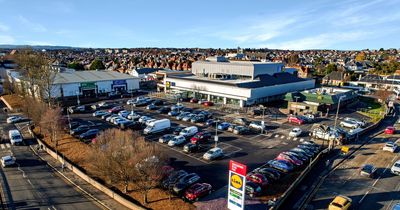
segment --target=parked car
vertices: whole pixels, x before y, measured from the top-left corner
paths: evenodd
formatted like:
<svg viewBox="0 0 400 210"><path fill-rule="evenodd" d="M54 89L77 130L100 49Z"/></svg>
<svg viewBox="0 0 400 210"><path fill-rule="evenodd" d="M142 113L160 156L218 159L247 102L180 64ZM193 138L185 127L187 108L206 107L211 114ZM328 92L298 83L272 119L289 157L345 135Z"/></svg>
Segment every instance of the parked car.
<svg viewBox="0 0 400 210"><path fill-rule="evenodd" d="M192 98L190 101L190 103L198 103L199 100L196 98Z"/></svg>
<svg viewBox="0 0 400 210"><path fill-rule="evenodd" d="M265 189L268 184L269 183L267 178L262 174L255 172L253 172L249 174L246 177L246 182L248 181L253 182L259 185L263 189Z"/></svg>
<svg viewBox="0 0 400 210"><path fill-rule="evenodd" d="M161 119L159 120L153 119L145 121L145 125L148 126L143 130L143 134L147 135L150 134L162 133L165 132L170 131L171 127L171 121L168 119Z"/></svg>
<svg viewBox="0 0 400 210"><path fill-rule="evenodd" d="M177 170L179 171L174 171L165 179L163 181L161 185L164 189L172 190L173 187L180 179L188 174L186 171L182 170Z"/></svg>
<svg viewBox="0 0 400 210"><path fill-rule="evenodd" d="M108 122L111 122L113 118L120 117L116 114L112 114L110 115L106 118L104 119Z"/></svg>
<svg viewBox="0 0 400 210"><path fill-rule="evenodd" d="M173 134L175 135L179 135L179 133L186 127L177 127L173 130Z"/></svg>
<svg viewBox="0 0 400 210"><path fill-rule="evenodd" d="M118 113L118 112L123 110L125 109L121 106L116 106L108 110L109 113Z"/></svg>
<svg viewBox="0 0 400 210"><path fill-rule="evenodd" d="M364 127L366 126L366 122L362 120L357 119L349 117L344 118L344 121L347 121L354 122L360 125L358 126L360 127Z"/></svg>
<svg viewBox="0 0 400 210"><path fill-rule="evenodd" d="M225 122L221 122L223 123L218 124L217 128L219 129L217 130L227 130L229 128L230 124L231 123Z"/></svg>
<svg viewBox="0 0 400 210"><path fill-rule="evenodd" d="M249 125L250 123L247 119L243 118L235 118L233 121L234 124L243 125L244 126L245 125Z"/></svg>
<svg viewBox="0 0 400 210"><path fill-rule="evenodd" d="M86 106L82 105L83 106L76 106L76 107L74 106L68 107L67 111L72 114L75 113L82 113L86 111Z"/></svg>
<svg viewBox="0 0 400 210"><path fill-rule="evenodd" d="M181 109L180 112L180 113L187 112L191 112L189 113L193 112L193 109L191 108L185 107Z"/></svg>
<svg viewBox="0 0 400 210"><path fill-rule="evenodd" d="M162 143L167 143L175 137L177 136L170 134L166 134L164 135L159 138L159 142Z"/></svg>
<svg viewBox="0 0 400 210"><path fill-rule="evenodd" d="M219 158L223 156L223 152L221 148L217 147L215 147L209 150L203 155L203 159L208 160L213 160Z"/></svg>
<svg viewBox="0 0 400 210"><path fill-rule="evenodd" d="M118 115L124 118L127 118L128 115L131 114L132 111L123 110L119 112L118 111Z"/></svg>
<svg viewBox="0 0 400 210"><path fill-rule="evenodd" d="M95 137L98 135L99 131L98 129L91 129L79 135L79 138L84 140L96 138Z"/></svg>
<svg viewBox="0 0 400 210"><path fill-rule="evenodd" d="M190 138L194 136L195 134L199 132L198 127L194 126L190 126L190 127L185 128L178 134L185 137L186 138Z"/></svg>
<svg viewBox="0 0 400 210"><path fill-rule="evenodd" d="M78 135L79 135L89 130L91 128L87 125L81 125L76 128L71 130L70 133L70 134L75 136Z"/></svg>
<svg viewBox="0 0 400 210"><path fill-rule="evenodd" d="M139 120L141 116L139 114L135 113L130 113L127 117L127 119L129 119L133 121L138 121Z"/></svg>
<svg viewBox="0 0 400 210"><path fill-rule="evenodd" d="M186 144L183 147L183 151L187 153L190 153L198 151L200 148L198 144L195 144L191 142Z"/></svg>
<svg viewBox="0 0 400 210"><path fill-rule="evenodd" d="M151 105L147 105L146 108L148 110L157 110L159 107L153 104L149 104Z"/></svg>
<svg viewBox="0 0 400 210"><path fill-rule="evenodd" d="M82 123L75 121L73 121L69 123L69 125L70 129L74 129L80 126L81 124Z"/></svg>
<svg viewBox="0 0 400 210"><path fill-rule="evenodd" d="M101 119L106 120L106 118L107 118L113 114L109 113L104 115L103 116L102 114Z"/></svg>
<svg viewBox="0 0 400 210"><path fill-rule="evenodd" d="M400 175L400 160L399 160L395 162L391 168L391 173L396 175Z"/></svg>
<svg viewBox="0 0 400 210"><path fill-rule="evenodd" d="M200 198L205 196L211 193L212 189L212 187L210 184L206 183L195 183L186 190L185 193L184 197L188 200L191 201L196 201Z"/></svg>
<svg viewBox="0 0 400 210"><path fill-rule="evenodd" d="M179 110L172 110L168 112L168 115L171 116L177 116L181 113L177 111Z"/></svg>
<svg viewBox="0 0 400 210"><path fill-rule="evenodd" d="M176 117L177 120L181 120L185 117L191 114L190 112L183 112L181 113L177 116Z"/></svg>
<svg viewBox="0 0 400 210"><path fill-rule="evenodd" d="M203 122L207 119L206 118L204 115L200 114L197 114L199 115L194 115L196 116L192 117L190 121L193 123Z"/></svg>
<svg viewBox="0 0 400 210"><path fill-rule="evenodd" d="M395 128L393 126L389 126L384 130L384 134L386 134L393 135L395 132Z"/></svg>
<svg viewBox="0 0 400 210"><path fill-rule="evenodd" d="M292 148L294 149L290 149L289 152L292 152L299 153L299 154L307 156L308 158L312 158L314 155L314 153L308 150L306 150L299 148Z"/></svg>
<svg viewBox="0 0 400 210"><path fill-rule="evenodd" d="M202 131L204 132L199 132L191 138L191 142L194 144L204 143L208 142L211 138L211 133L207 131Z"/></svg>
<svg viewBox="0 0 400 210"><path fill-rule="evenodd" d="M337 195L329 205L328 208L328 210L346 210L350 209L352 203L352 199L346 196L341 195Z"/></svg>
<svg viewBox="0 0 400 210"><path fill-rule="evenodd" d="M163 107L162 107L156 111L157 113L162 114L167 114L171 109L169 107L165 106Z"/></svg>
<svg viewBox="0 0 400 210"><path fill-rule="evenodd" d="M146 121L152 119L151 117L147 116L143 115L145 116L141 116L138 121L140 123L145 124Z"/></svg>
<svg viewBox="0 0 400 210"><path fill-rule="evenodd" d="M278 170L284 173L288 173L292 171L293 171L294 167L293 166L290 162L282 160L269 160L267 164L268 166Z"/></svg>
<svg viewBox="0 0 400 210"><path fill-rule="evenodd" d="M299 116L289 116L288 118L288 122L291 123L299 124L300 125L305 123L304 119L303 119Z"/></svg>
<svg viewBox="0 0 400 210"><path fill-rule="evenodd" d="M124 124L128 122L132 122L131 121L125 118L118 118L114 120L113 124L120 126L118 125L123 124Z"/></svg>
<svg viewBox="0 0 400 210"><path fill-rule="evenodd" d="M231 124L230 125L227 130L229 132L233 132L235 128L236 127L239 125Z"/></svg>
<svg viewBox="0 0 400 210"><path fill-rule="evenodd" d="M10 166L11 166L15 165L16 161L16 158L14 156L8 155L7 156L3 156L1 159L1 164L3 168Z"/></svg>
<svg viewBox="0 0 400 210"><path fill-rule="evenodd" d="M198 182L200 180L200 176L195 173L190 173L180 179L179 180L174 186L173 189L176 194L181 194L189 187L193 184Z"/></svg>
<svg viewBox="0 0 400 210"><path fill-rule="evenodd" d="M206 106L213 106L214 104L214 103L210 101L207 101L203 102L203 105Z"/></svg>
<svg viewBox="0 0 400 210"><path fill-rule="evenodd" d="M351 121L341 121L340 124L340 126L353 129L360 127L360 126L357 122Z"/></svg>
<svg viewBox="0 0 400 210"><path fill-rule="evenodd" d="M190 114L186 115L186 116L182 118L182 122L183 121L187 122L191 120L192 117L197 116L194 114Z"/></svg>
<svg viewBox="0 0 400 210"><path fill-rule="evenodd" d="M245 192L246 194L253 198L253 197L257 197L262 195L262 190L261 186L253 182L249 181L247 183L246 181Z"/></svg>
<svg viewBox="0 0 400 210"><path fill-rule="evenodd" d="M251 128L257 130L265 130L265 126L264 124L263 126L261 121L254 121L250 123L249 126Z"/></svg>
<svg viewBox="0 0 400 210"><path fill-rule="evenodd" d="M303 163L304 162L300 160L293 156L290 156L286 154L282 153L281 153L274 159L279 160L284 160L289 162L295 166L301 166Z"/></svg>
<svg viewBox="0 0 400 210"><path fill-rule="evenodd" d="M201 110L198 114L204 115L206 117L204 118L208 118L207 119L212 117L212 113L208 111L204 110Z"/></svg>
<svg viewBox="0 0 400 210"><path fill-rule="evenodd" d="M8 117L7 120L6 120L8 124L17 123L22 121L23 120L25 119L21 116L10 116L12 117Z"/></svg>
<svg viewBox="0 0 400 210"><path fill-rule="evenodd" d="M244 126L236 126L233 131L234 134L244 135L249 134L251 133L250 129Z"/></svg>
<svg viewBox="0 0 400 210"><path fill-rule="evenodd" d="M208 119L205 123L206 126L212 126L216 124L216 122L212 119Z"/></svg>
<svg viewBox="0 0 400 210"><path fill-rule="evenodd" d="M300 153L290 152L292 151L285 151L287 152L282 152L282 153L291 157L294 157L302 161L303 163L308 161L309 159L310 158L305 155Z"/></svg>
<svg viewBox="0 0 400 210"><path fill-rule="evenodd" d="M158 99L154 100L151 104L152 105L159 106L164 104L164 101Z"/></svg>
<svg viewBox="0 0 400 210"><path fill-rule="evenodd" d="M254 170L254 171L263 175L269 180L272 181L276 181L280 179L281 177L281 173L275 169L268 167L260 167L262 168L258 168Z"/></svg>
<svg viewBox="0 0 400 210"><path fill-rule="evenodd" d="M311 122L315 121L315 116L311 114L306 114L301 117L308 123L313 123Z"/></svg>
<svg viewBox="0 0 400 210"><path fill-rule="evenodd" d="M104 115L108 114L108 112L101 110L97 111L95 111L92 115L95 117L100 117Z"/></svg>
<svg viewBox="0 0 400 210"><path fill-rule="evenodd" d="M168 146L177 146L182 144L186 142L186 138L183 136L177 136L175 137L168 142Z"/></svg>
<svg viewBox="0 0 400 210"><path fill-rule="evenodd" d="M389 151L393 153L395 152L398 146L397 143L393 142L387 142L383 148L384 151Z"/></svg>
<svg viewBox="0 0 400 210"><path fill-rule="evenodd" d="M179 111L183 109L185 107L181 104L179 103L171 106L171 110L178 110Z"/></svg>
<svg viewBox="0 0 400 210"><path fill-rule="evenodd" d="M363 176L368 176L366 177L374 178L376 174L377 169L376 168L376 167L370 164L367 164L363 165L360 169L360 175Z"/></svg>
<svg viewBox="0 0 400 210"><path fill-rule="evenodd" d="M292 137L297 137L301 135L302 131L300 128L296 127L297 128L294 128L289 132L289 136Z"/></svg>

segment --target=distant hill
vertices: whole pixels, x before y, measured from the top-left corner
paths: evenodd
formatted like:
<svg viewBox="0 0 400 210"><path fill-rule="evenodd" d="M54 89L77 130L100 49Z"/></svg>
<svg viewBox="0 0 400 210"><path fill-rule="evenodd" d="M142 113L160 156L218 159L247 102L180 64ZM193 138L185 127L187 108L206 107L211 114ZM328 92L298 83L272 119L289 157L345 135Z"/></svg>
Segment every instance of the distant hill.
<svg viewBox="0 0 400 210"><path fill-rule="evenodd" d="M51 50L68 49L80 49L76 47L64 46L58 46L36 45L9 45L5 44L1 45L0 43L0 49L19 49L24 48L41 49Z"/></svg>

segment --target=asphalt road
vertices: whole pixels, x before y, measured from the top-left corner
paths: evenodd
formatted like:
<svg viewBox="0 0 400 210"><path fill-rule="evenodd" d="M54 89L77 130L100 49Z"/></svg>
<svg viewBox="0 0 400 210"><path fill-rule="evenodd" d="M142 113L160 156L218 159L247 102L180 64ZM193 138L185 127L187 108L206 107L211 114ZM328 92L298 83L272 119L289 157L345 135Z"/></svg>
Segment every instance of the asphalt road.
<svg viewBox="0 0 400 210"><path fill-rule="evenodd" d="M3 140L0 145L0 157L13 153L17 161L17 166L13 167L2 168L0 171L3 195L5 195L5 199L9 209L50 209L54 210L59 209L102 209L94 201L86 197L72 186L66 183L62 178L57 175L43 162L31 152L28 146L11 146L8 140ZM6 117L5 113L0 113L0 126L3 133L3 137L6 136L9 130L16 127L5 123Z"/></svg>
<svg viewBox="0 0 400 210"><path fill-rule="evenodd" d="M385 143L389 140L395 141L400 135L392 136L382 134L372 139L370 143L366 145L360 150L353 154L351 158L347 160L337 169L331 174L327 178L316 193L316 196L310 204L310 207L314 209L326 209L326 208L335 196L339 194L349 196L353 201L353 207L356 209L369 209L373 210L378 209L390 209L395 204L400 202L400 197L399 193L400 187L400 176L397 176L390 173L390 168L400 157L399 152L393 153L381 150ZM359 168L365 164L371 164L377 167L377 176L374 178L363 177L359 175Z"/></svg>

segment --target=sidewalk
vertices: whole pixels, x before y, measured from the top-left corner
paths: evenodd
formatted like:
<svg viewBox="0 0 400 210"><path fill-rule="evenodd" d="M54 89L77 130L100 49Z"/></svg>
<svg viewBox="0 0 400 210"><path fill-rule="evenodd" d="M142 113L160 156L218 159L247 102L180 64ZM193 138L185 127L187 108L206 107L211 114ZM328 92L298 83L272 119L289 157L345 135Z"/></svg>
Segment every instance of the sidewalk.
<svg viewBox="0 0 400 210"><path fill-rule="evenodd" d="M94 202L98 204L102 209L108 209L127 210L128 208L117 202L107 195L97 189L90 184L83 180L72 172L66 168L65 168L63 172L62 165L60 162L56 160L48 154L42 150L38 152L31 148L35 154L37 154L39 158L46 162L54 171L58 175L63 178L67 182L74 186L79 191Z"/></svg>

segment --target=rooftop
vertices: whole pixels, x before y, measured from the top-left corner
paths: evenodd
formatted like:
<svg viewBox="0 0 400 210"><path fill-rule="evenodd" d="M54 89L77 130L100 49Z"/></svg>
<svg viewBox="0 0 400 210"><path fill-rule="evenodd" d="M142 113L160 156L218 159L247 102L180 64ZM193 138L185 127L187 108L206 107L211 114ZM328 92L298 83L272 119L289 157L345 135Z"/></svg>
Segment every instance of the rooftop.
<svg viewBox="0 0 400 210"><path fill-rule="evenodd" d="M353 90L347 89L337 88L327 87L323 87L321 88L317 88L309 90L302 91L305 93L319 95L332 95L330 96L336 95L342 93L350 92Z"/></svg>
<svg viewBox="0 0 400 210"><path fill-rule="evenodd" d="M55 79L54 84L76 83L88 82L103 81L117 80L132 79L136 79L137 77L113 71L76 71L74 72L65 72L57 73Z"/></svg>

